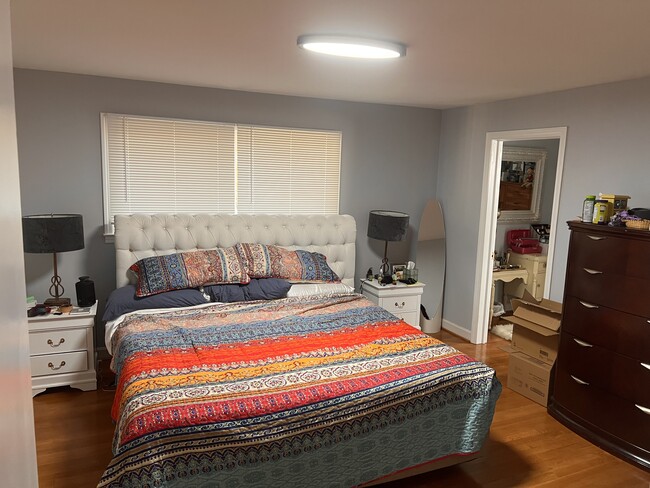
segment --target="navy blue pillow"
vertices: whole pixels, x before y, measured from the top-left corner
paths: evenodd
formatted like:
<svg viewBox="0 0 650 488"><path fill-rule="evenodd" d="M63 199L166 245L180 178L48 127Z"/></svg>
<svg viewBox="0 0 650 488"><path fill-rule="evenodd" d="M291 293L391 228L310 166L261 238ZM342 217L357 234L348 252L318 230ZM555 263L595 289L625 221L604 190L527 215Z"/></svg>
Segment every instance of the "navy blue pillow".
<svg viewBox="0 0 650 488"><path fill-rule="evenodd" d="M291 283L285 280L276 278L267 278L263 279L251 279L250 283L245 285L233 284L210 285L204 286L204 291L210 295L211 301L228 303L240 301L267 300L277 299L286 297L287 293L291 287Z"/></svg>
<svg viewBox="0 0 650 488"><path fill-rule="evenodd" d="M198 289L184 289L171 291L144 297L136 297L136 289L134 285L129 285L113 290L107 301L103 318L104 321L114 320L121 315L133 311L147 309L170 308L192 306L207 303L208 301L204 295Z"/></svg>

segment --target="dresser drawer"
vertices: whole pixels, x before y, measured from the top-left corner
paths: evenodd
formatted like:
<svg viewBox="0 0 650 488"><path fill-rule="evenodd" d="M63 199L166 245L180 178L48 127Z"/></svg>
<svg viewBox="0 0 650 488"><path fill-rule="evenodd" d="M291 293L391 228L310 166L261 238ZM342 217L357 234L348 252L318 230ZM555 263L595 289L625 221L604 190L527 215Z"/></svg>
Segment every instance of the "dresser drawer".
<svg viewBox="0 0 650 488"><path fill-rule="evenodd" d="M596 345L591 344L583 339L564 332L561 338L558 366L570 374L594 386L620 397L642 405L650 405L650 363L646 363L615 353Z"/></svg>
<svg viewBox="0 0 650 488"><path fill-rule="evenodd" d="M30 351L30 355L51 354L72 351L88 350L87 340L86 342L87 334L85 328L77 328L75 329L45 331L31 332L29 335Z"/></svg>
<svg viewBox="0 0 650 488"><path fill-rule="evenodd" d="M400 296L380 298L379 301L379 306L394 314L404 312L419 312L419 306L420 296L410 295L412 296Z"/></svg>
<svg viewBox="0 0 650 488"><path fill-rule="evenodd" d="M585 421L628 443L632 444L646 451L650 457L650 406L644 405L639 405L648 409L649 413L645 413L633 403L625 399L607 393L594 386L581 384L572 378L569 373L558 365L554 393L554 401Z"/></svg>
<svg viewBox="0 0 650 488"><path fill-rule="evenodd" d="M603 271L604 267L598 268L579 267L574 263L570 263L568 267L565 293L571 295L587 302L650 318L650 280L626 276L607 271Z"/></svg>
<svg viewBox="0 0 650 488"><path fill-rule="evenodd" d="M650 319L596 305L566 294L563 310L562 327L563 332L568 332L590 343L604 347L621 354L638 359L646 363L650 362Z"/></svg>
<svg viewBox="0 0 650 488"><path fill-rule="evenodd" d="M600 229L596 229L592 232L572 232L570 245L571 259L575 266L599 269L605 272L612 272L618 274L650 280L650 241L633 238L598 234Z"/></svg>
<svg viewBox="0 0 650 488"><path fill-rule="evenodd" d="M32 377L69 373L84 371L88 369L88 360L86 351L73 352L35 356L30 357L31 369Z"/></svg>

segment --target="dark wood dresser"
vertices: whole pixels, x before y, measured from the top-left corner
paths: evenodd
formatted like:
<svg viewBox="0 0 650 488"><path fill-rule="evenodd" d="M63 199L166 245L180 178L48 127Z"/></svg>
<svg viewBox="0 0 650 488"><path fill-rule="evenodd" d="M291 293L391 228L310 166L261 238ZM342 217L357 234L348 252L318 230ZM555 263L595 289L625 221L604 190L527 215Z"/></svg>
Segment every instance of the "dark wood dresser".
<svg viewBox="0 0 650 488"><path fill-rule="evenodd" d="M628 461L650 470L650 232L575 222L569 222L571 233L568 256L560 342L554 388L548 407L549 413L572 430L599 446Z"/></svg>

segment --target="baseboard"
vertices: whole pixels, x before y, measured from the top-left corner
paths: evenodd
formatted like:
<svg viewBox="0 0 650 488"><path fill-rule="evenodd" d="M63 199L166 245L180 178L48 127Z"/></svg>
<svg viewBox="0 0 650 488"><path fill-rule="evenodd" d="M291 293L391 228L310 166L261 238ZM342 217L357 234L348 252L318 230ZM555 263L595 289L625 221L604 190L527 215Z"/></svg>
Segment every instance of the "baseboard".
<svg viewBox="0 0 650 488"><path fill-rule="evenodd" d="M471 336L471 331L462 327L461 327L454 323L448 320L444 319L442 321L442 328L447 331L464 339L470 342Z"/></svg>

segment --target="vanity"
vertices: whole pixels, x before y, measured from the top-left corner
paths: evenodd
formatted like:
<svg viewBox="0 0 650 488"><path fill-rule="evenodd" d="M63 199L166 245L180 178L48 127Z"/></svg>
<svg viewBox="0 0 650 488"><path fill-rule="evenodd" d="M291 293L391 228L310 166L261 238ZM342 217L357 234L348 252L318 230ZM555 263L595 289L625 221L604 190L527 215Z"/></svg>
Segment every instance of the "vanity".
<svg viewBox="0 0 650 488"><path fill-rule="evenodd" d="M546 278L547 255L543 254L521 254L511 253L509 263L520 266L521 269L526 271L528 280L525 282L513 282L507 283L504 287L504 291L507 295L520 297L523 296L524 290L528 291L535 299L540 300L543 298L544 289Z"/></svg>

